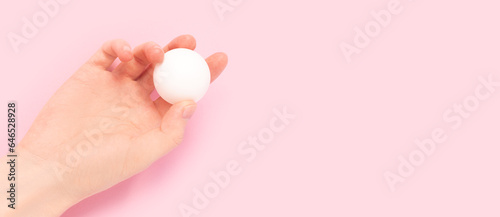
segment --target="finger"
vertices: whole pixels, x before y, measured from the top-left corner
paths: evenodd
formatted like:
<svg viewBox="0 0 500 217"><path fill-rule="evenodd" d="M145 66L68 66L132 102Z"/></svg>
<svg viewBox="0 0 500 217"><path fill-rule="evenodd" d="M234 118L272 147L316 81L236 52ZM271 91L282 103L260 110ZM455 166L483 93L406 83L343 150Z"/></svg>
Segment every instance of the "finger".
<svg viewBox="0 0 500 217"><path fill-rule="evenodd" d="M114 71L115 73L126 76L134 80L136 79L144 72L148 65L153 64L159 63L163 61L164 55L163 49L157 44L154 42L147 42L136 47L133 52L134 56L133 60L126 62L120 64Z"/></svg>
<svg viewBox="0 0 500 217"><path fill-rule="evenodd" d="M226 54L221 52L218 52L206 58L206 61L209 67L211 75L211 82L212 82L220 75L227 65L228 61L228 58Z"/></svg>
<svg viewBox="0 0 500 217"><path fill-rule="evenodd" d="M173 49L180 48L184 48L194 50L196 46L196 41L194 37L190 35L181 35L172 40L168 45L163 48L164 52L166 52ZM153 77L154 65L150 65L146 70L137 80L148 92L152 92L154 90Z"/></svg>
<svg viewBox="0 0 500 217"><path fill-rule="evenodd" d="M132 60L133 56L130 46L125 40L119 39L109 41L105 42L99 50L89 59L88 64L106 69L113 63L116 58L119 58L122 62L126 62Z"/></svg>
<svg viewBox="0 0 500 217"><path fill-rule="evenodd" d="M196 40L192 35L186 34L187 35L182 35L175 38L166 46L164 48L164 52L166 52L173 49L180 48L184 48L194 50L196 47Z"/></svg>
<svg viewBox="0 0 500 217"><path fill-rule="evenodd" d="M144 135L138 138L140 141L138 146L133 147L137 149L136 151L146 156L153 161L163 156L177 146L182 142L186 125L196 109L196 103L192 101L185 101L174 104L162 118L161 126L150 131Z"/></svg>

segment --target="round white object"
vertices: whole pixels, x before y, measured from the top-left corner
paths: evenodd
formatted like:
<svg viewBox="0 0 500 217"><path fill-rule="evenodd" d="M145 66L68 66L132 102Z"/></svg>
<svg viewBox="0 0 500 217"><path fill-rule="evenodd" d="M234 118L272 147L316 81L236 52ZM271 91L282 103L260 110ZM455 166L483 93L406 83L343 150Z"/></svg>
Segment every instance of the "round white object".
<svg viewBox="0 0 500 217"><path fill-rule="evenodd" d="M181 48L177 48L169 51L165 53L163 62L156 65L154 71L153 79L156 90L163 99L172 104L182 101L188 100L192 100L196 102L202 98L208 89L210 82L210 70L204 58L196 52L189 49Z"/></svg>

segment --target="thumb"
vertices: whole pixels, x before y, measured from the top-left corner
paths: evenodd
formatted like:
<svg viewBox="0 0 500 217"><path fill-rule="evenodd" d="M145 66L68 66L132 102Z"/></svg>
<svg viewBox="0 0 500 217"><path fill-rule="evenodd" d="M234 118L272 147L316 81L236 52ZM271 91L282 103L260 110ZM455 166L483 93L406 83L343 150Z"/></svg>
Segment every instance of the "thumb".
<svg viewBox="0 0 500 217"><path fill-rule="evenodd" d="M196 107L196 103L192 101L182 101L171 106L162 118L162 123L159 127L150 131L139 138L139 143L137 147L138 151L141 155L145 155L147 159L154 161L160 158L169 152L181 143L183 138L186 125L188 121L194 113Z"/></svg>
<svg viewBox="0 0 500 217"><path fill-rule="evenodd" d="M182 141L185 127L188 121L192 116L196 109L196 103L192 101L182 101L171 106L162 119L160 130L169 137L169 141L175 143L176 146Z"/></svg>

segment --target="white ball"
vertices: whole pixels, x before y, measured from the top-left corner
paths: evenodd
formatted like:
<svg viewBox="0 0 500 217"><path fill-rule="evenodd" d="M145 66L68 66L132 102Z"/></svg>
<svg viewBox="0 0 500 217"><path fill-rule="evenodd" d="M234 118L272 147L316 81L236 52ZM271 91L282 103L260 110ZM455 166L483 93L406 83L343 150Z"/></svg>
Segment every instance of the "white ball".
<svg viewBox="0 0 500 217"><path fill-rule="evenodd" d="M196 52L185 48L179 48L168 51L164 55L164 61L161 63L155 66L153 78L155 87L160 96L169 103L173 104L181 101L192 100L196 102L202 98L208 89L210 82L210 70L204 58Z"/></svg>

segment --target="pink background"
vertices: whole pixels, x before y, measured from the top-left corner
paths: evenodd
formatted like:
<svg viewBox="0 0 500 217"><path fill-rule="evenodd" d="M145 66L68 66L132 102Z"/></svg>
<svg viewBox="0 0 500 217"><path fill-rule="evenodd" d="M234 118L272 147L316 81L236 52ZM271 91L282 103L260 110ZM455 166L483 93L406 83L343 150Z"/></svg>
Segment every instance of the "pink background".
<svg viewBox="0 0 500 217"><path fill-rule="evenodd" d="M184 144L140 174L82 202L67 211L64 217L153 216L182 216L177 207L182 203L191 204L193 188L201 188L210 181L209 172L222 170L226 162L234 158L241 163L243 172L232 179L230 184L198 216L499 216L500 189L499 162L500 95L496 92L455 131L441 118L444 112L471 94L479 83L477 78L492 73L500 82L500 40L498 2L485 0L469 1L400 1L404 11L392 17L392 22L348 64L339 48L341 42L353 43L355 26L362 27L372 19L370 12L385 9L389 0L335 0L289 1L244 0L220 20L213 6L213 0L177 0L105 1L73 0L62 8L37 35L15 53L7 38L8 32L21 33L22 17L31 18L35 12L42 11L35 0L17 1L3 1L0 16L2 79L1 101L5 113L7 100L17 100L19 108L19 139L25 134L40 109L55 91L104 41L115 38L124 38L134 46L150 40L165 44L177 35L189 33L197 37L199 53L205 56L222 50L229 55L230 62L225 72L211 87L190 124ZM399 155L406 156L417 147L412 140L428 138L435 127L443 127L449 138L393 193L389 189L382 174L387 171L397 171ZM250 164L237 152L237 145L267 126L273 116L272 109L286 107L297 116ZM1 133L6 131L6 124L1 124Z"/></svg>

